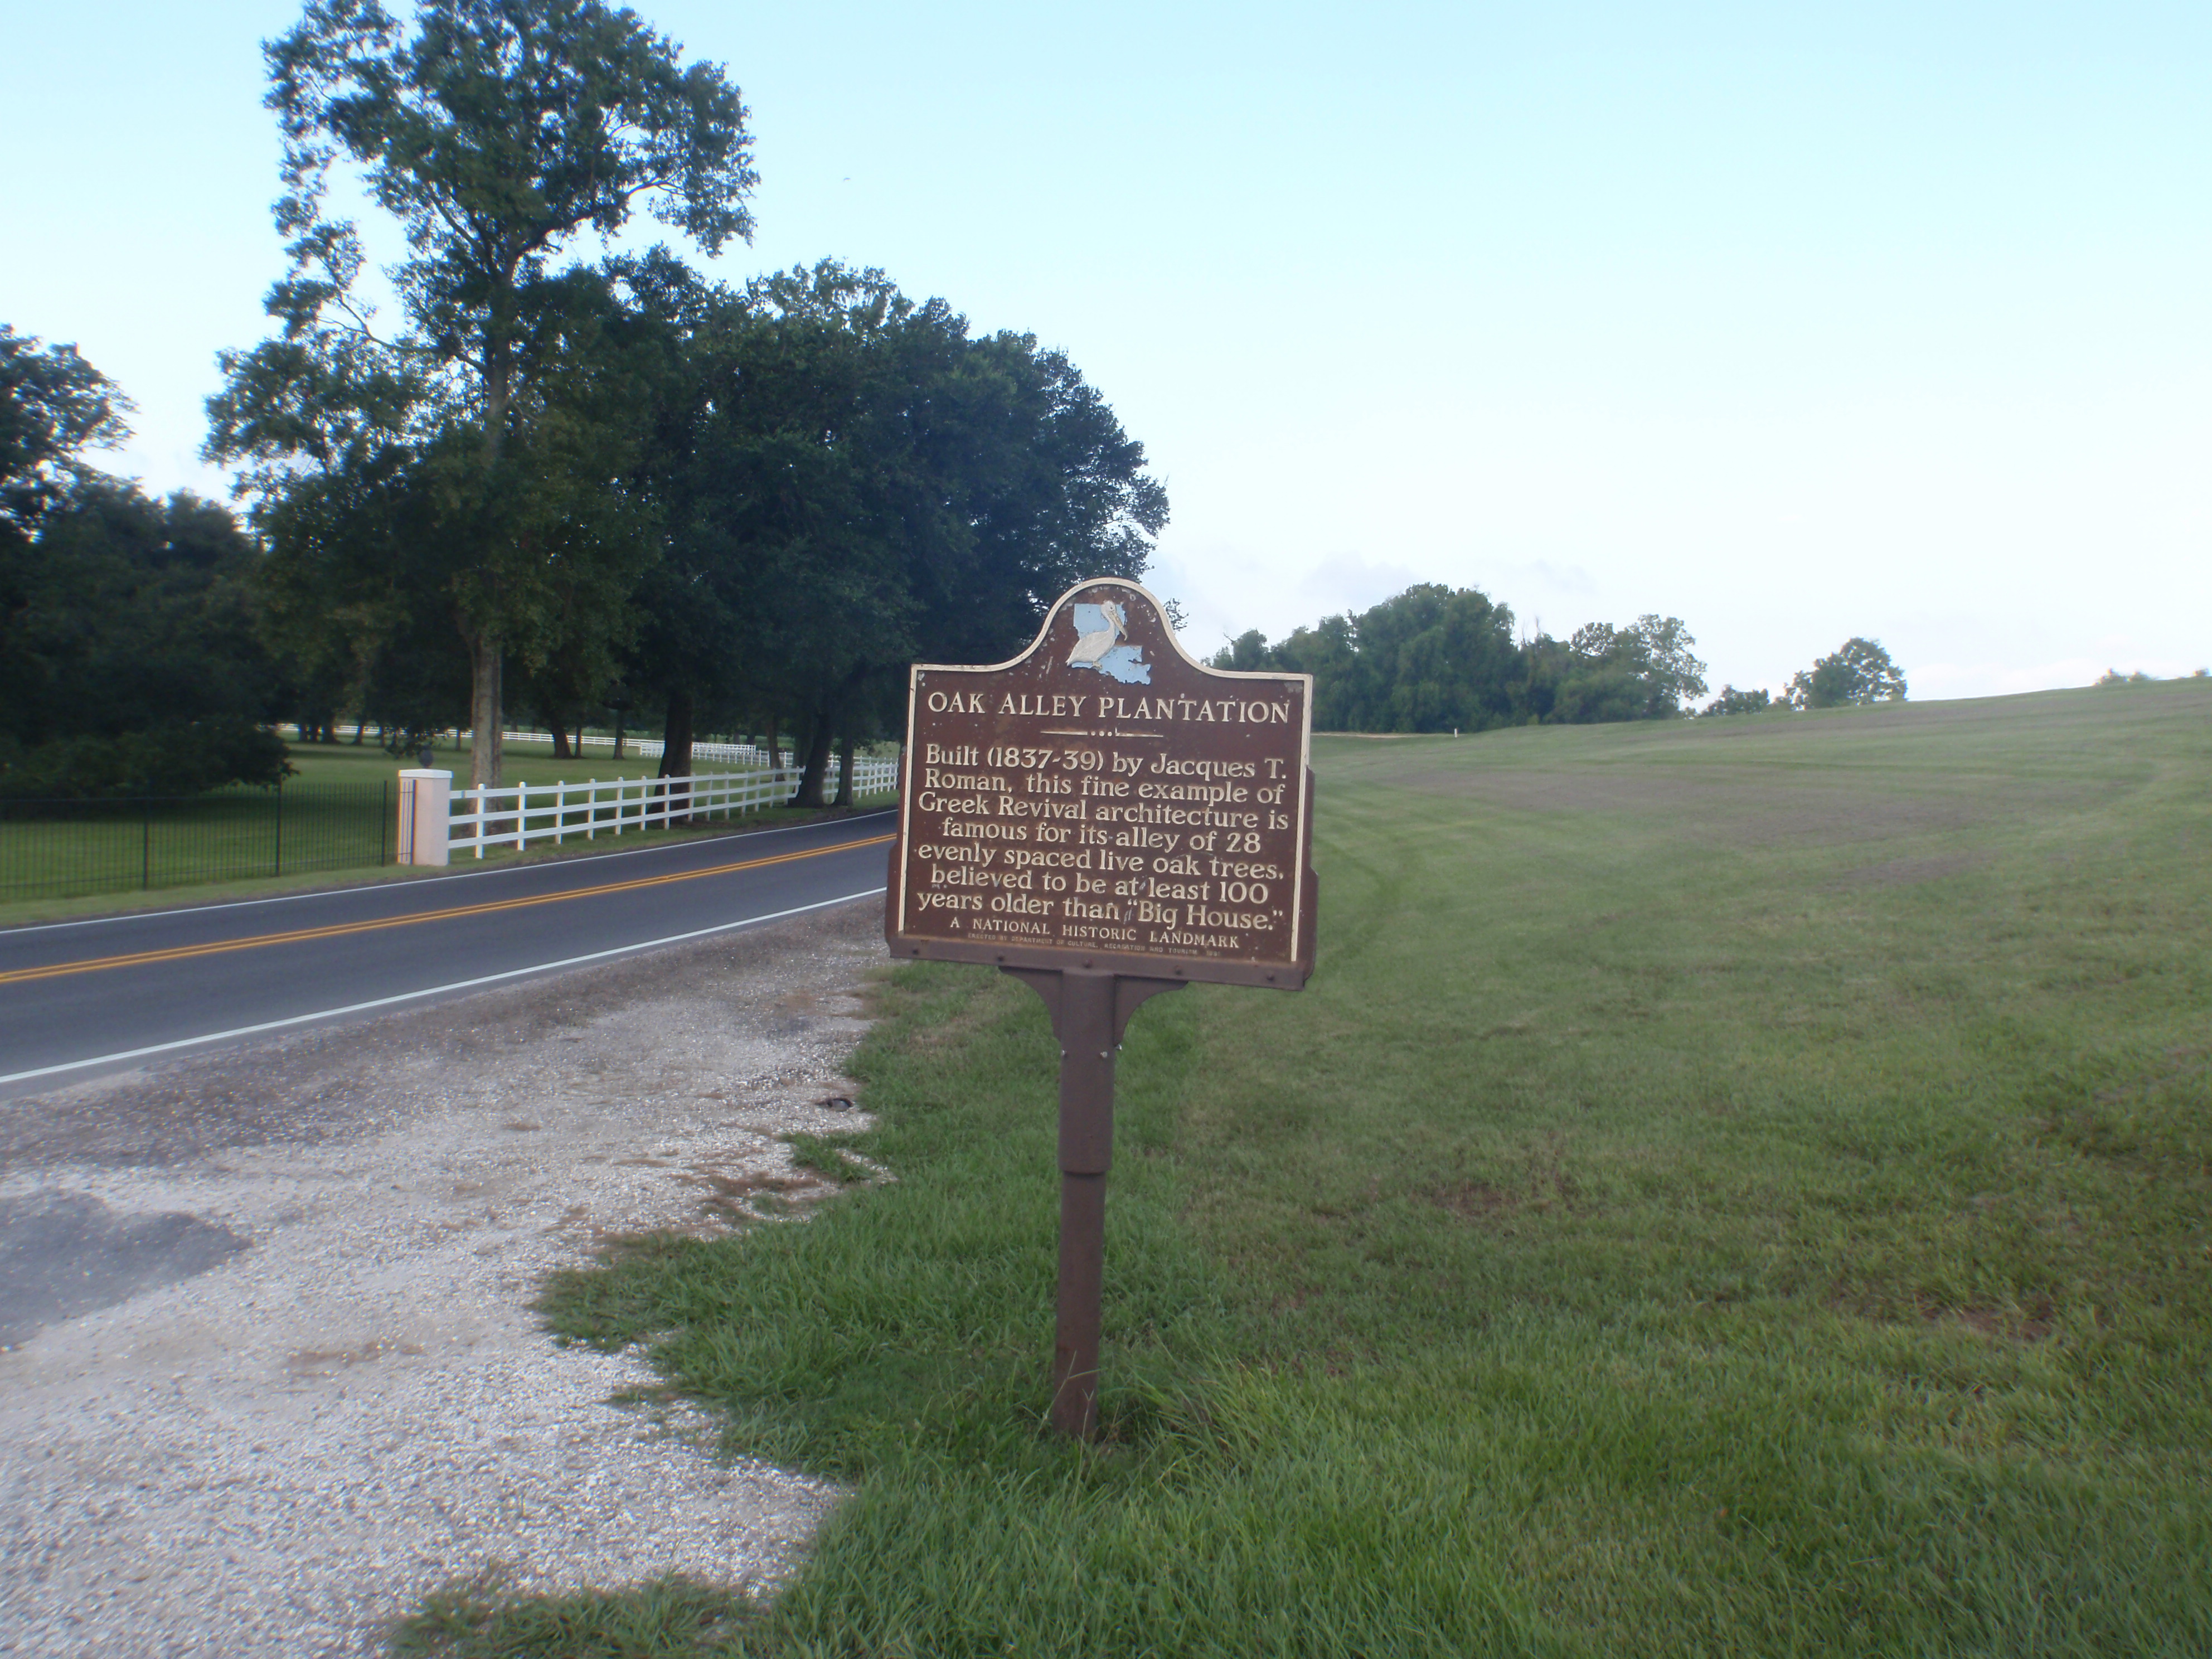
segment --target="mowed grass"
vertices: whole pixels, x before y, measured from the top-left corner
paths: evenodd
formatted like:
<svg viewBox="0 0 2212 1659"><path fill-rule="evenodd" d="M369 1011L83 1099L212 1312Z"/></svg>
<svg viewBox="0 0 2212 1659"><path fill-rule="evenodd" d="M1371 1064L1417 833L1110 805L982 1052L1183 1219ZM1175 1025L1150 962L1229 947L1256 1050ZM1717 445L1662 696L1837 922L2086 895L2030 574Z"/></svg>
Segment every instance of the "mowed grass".
<svg viewBox="0 0 2212 1659"><path fill-rule="evenodd" d="M1040 1432L1053 1324L1054 1047L1029 992L980 970L899 969L855 1067L878 1126L850 1144L896 1177L726 1241L653 1241L550 1287L555 1328L604 1344L644 1339L675 1385L726 1413L732 1447L854 1482L797 1578L772 1605L683 1581L546 1601L457 1589L400 1632L402 1646L464 1654L1079 1655L2174 1654L2212 1652L2212 687L2181 684L1824 715L1319 744L1320 970L1299 995L1200 987L1147 1005L1125 1049L1109 1227L1104 1440L1079 1449Z"/></svg>

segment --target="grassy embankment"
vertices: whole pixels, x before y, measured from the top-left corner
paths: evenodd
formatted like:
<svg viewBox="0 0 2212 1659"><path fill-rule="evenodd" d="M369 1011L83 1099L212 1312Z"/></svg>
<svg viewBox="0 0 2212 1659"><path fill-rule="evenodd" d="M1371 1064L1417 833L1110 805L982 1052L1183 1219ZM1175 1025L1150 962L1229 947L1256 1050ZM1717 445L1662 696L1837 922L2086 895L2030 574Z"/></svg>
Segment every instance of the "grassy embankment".
<svg viewBox="0 0 2212 1659"><path fill-rule="evenodd" d="M113 912L124 908L260 896L309 888L414 878L422 872L374 864L381 836L387 858L396 830L382 818L397 814L397 772L415 763L371 745L292 744L289 750L297 789L284 872L213 882L201 878L210 868L269 869L273 840L265 801L254 801L251 813L228 823L196 802L165 814L144 842L143 890L139 889L141 830L135 817L105 822L0 823L0 834L11 839L0 859L0 878L12 869L33 873L42 881L80 888L94 885L120 867L127 884L74 896L0 900L0 927ZM772 807L690 829L629 831L620 837L536 842L524 854L499 848L461 861L469 867L644 845L663 840L807 821L819 813ZM658 758L614 761L605 753L557 762L544 744L507 745L506 782L538 784L650 777L658 774ZM435 763L456 772L456 787L467 784L468 744L440 750ZM314 799L323 784L349 787L343 800ZM315 860L315 848L344 847L339 860ZM375 787L389 781L394 793L380 808Z"/></svg>
<svg viewBox="0 0 2212 1659"><path fill-rule="evenodd" d="M553 1286L556 1328L607 1343L647 1336L673 1385L726 1410L732 1447L856 1481L799 1577L772 1608L682 1583L554 1601L441 1598L401 1639L465 1654L2189 1654L2212 1652L2212 688L2186 684L1810 716L1320 744L1321 967L1301 995L1200 988L1147 1006L1126 1048L1109 1217L1105 1443L1082 1451L1039 1436L1052 1328L1054 1047L1030 993L985 971L914 966L891 974L857 1068L878 1125L854 1144L898 1179L850 1192L803 1225L764 1225L716 1243L657 1242Z"/></svg>

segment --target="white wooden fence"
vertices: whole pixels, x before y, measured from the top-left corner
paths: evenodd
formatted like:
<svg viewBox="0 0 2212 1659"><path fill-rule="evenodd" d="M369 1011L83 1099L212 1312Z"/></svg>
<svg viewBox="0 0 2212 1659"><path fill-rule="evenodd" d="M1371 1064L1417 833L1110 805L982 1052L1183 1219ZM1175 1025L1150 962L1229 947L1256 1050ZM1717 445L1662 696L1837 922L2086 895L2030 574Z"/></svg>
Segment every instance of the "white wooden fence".
<svg viewBox="0 0 2212 1659"><path fill-rule="evenodd" d="M447 846L454 857L467 850L481 860L486 848L522 848L541 842L563 842L571 835L583 840L667 826L674 820L726 817L787 803L798 787L804 769L796 766L691 776L515 785L490 789L458 789L452 792ZM896 788L896 760L854 757L854 799L890 794ZM837 776L834 763L825 783L834 788Z"/></svg>

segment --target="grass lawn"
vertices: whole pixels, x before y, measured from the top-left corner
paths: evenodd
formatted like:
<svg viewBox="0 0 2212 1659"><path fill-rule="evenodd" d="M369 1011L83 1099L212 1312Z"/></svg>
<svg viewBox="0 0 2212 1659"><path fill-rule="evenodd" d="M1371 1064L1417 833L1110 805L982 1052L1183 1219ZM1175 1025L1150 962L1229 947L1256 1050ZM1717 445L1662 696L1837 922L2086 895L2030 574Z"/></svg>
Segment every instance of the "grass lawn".
<svg viewBox="0 0 2212 1659"><path fill-rule="evenodd" d="M402 1646L469 1655L2193 1655L2212 1649L2212 686L2184 683L1821 714L1319 744L1320 969L1300 995L1200 987L1149 1004L1131 1028L1109 1200L1104 1443L1079 1449L1040 1433L1053 1326L1054 1046L1033 996L988 971L917 965L886 974L878 1025L854 1063L878 1125L852 1145L897 1178L850 1189L803 1225L763 1224L721 1242L650 1241L550 1287L548 1316L573 1339L649 1342L672 1385L726 1412L732 1447L855 1482L799 1578L771 1607L680 1581L552 1601L443 1596L399 1633Z"/></svg>

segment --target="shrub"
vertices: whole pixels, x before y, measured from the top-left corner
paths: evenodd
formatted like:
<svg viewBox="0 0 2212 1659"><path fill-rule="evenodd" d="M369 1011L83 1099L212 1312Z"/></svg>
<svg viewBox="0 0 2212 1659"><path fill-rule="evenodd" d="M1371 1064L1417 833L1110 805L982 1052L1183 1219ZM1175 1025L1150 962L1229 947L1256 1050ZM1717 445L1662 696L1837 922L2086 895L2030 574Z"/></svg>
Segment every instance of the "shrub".
<svg viewBox="0 0 2212 1659"><path fill-rule="evenodd" d="M229 783L275 786L292 773L285 744L272 731L240 718L216 718L196 721L169 721L145 730L110 737L79 736L26 747L0 736L0 795L18 799L93 799L197 794Z"/></svg>

